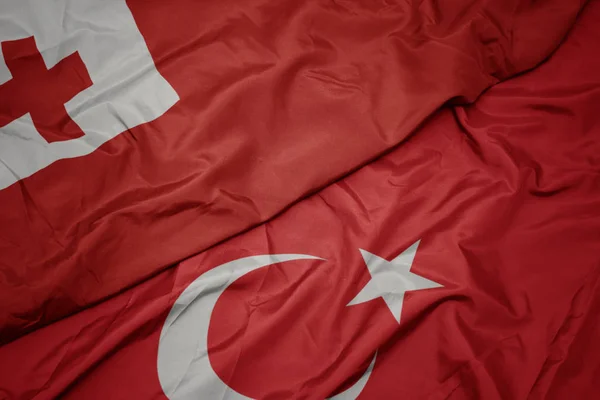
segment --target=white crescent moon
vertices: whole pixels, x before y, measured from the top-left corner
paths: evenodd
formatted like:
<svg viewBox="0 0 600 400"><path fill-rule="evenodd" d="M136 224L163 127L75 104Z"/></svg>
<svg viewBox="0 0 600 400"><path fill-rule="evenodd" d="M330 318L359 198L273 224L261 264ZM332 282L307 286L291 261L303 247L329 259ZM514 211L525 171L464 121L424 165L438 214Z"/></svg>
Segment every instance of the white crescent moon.
<svg viewBox="0 0 600 400"><path fill-rule="evenodd" d="M247 273L272 264L288 261L305 259L324 260L315 256L296 254L283 254L279 255L262 255L243 258L223 264L203 274L188 286L175 302L167 317L160 335L157 364L160 384L164 392L170 400L220 399L225 400L252 400L226 385L213 370L208 357L207 342L210 318L219 297L234 281ZM371 374L375 362L376 354L362 377L349 389L331 398L337 400L352 400L357 398L365 386Z"/></svg>

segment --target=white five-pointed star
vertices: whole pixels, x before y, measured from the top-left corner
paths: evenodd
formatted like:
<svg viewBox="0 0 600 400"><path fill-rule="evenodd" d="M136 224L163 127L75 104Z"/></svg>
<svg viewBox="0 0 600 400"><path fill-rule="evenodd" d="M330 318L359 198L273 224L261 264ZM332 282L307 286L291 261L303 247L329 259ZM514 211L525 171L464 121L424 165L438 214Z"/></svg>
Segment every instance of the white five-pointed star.
<svg viewBox="0 0 600 400"><path fill-rule="evenodd" d="M419 243L419 240L390 262L367 251L361 249L360 251L370 273L371 279L363 289L349 302L348 306L367 302L381 296L398 323L400 322L405 292L410 291L441 287L442 285L430 280L415 274L410 271Z"/></svg>

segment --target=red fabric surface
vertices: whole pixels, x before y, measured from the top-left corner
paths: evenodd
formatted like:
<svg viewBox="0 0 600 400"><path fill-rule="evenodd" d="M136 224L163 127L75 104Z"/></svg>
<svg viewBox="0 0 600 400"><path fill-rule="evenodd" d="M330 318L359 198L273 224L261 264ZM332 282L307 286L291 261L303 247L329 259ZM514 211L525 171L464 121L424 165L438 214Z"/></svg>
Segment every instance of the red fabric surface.
<svg viewBox="0 0 600 400"><path fill-rule="evenodd" d="M7 342L28 331L107 298L212 245L269 218L298 199L350 171L403 140L442 103L455 98L472 101L490 84L536 65L557 46L574 21L584 1L417 1L392 3L381 1L207 1L129 1L129 6L161 74L174 87L181 100L158 120L132 129L111 140L89 156L60 161L0 192L0 342Z"/></svg>
<svg viewBox="0 0 600 400"><path fill-rule="evenodd" d="M180 293L198 276L227 261L259 254L301 253L323 257L325 261L293 261L271 266L242 277L221 296L211 319L208 351L214 369L235 390L257 398L324 398L350 385L362 372L377 350L375 369L360 398L371 399L415 398L456 399L595 398L598 392L597 373L600 363L597 343L600 222L600 124L597 106L600 102L600 56L595 50L600 39L600 2L589 3L572 33L550 60L534 71L493 87L473 105L443 109L396 150L294 206L275 219L193 257L96 306L38 330L0 348L0 393L7 398L164 399L156 371L158 340L167 313ZM420 238L421 242L411 270L445 287L407 294L399 326L381 299L350 307L345 306L370 279L358 249L364 249L391 260Z"/></svg>

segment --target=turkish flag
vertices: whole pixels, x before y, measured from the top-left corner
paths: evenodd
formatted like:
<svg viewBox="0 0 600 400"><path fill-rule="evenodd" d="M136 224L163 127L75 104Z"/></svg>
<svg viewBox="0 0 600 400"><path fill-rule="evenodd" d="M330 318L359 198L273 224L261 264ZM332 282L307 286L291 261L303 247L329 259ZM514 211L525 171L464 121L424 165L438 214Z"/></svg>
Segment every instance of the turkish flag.
<svg viewBox="0 0 600 400"><path fill-rule="evenodd" d="M4 0L0 6L0 305L0 341L5 343L33 329L112 296L217 243L274 216L295 201L360 166L407 138L434 110L449 100L471 101L492 84L535 66L557 47L583 7L584 0L521 1L322 1L205 1L91 0L40 2L33 0Z"/></svg>
<svg viewBox="0 0 600 400"><path fill-rule="evenodd" d="M565 43L540 68L491 88L474 105L443 108L409 139L385 156L292 207L273 220L207 250L102 303L37 330L0 348L0 391L6 398L123 399L261 398L416 399L587 399L598 397L598 337L600 208L600 124L597 107L600 102L600 55L595 50L600 39L600 1L589 3Z"/></svg>

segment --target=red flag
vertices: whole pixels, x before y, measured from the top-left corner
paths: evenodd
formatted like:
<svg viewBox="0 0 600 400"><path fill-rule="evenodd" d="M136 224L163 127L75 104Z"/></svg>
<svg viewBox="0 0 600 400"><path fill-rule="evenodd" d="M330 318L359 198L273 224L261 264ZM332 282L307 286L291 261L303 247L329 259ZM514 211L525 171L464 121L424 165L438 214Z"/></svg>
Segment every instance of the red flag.
<svg viewBox="0 0 600 400"><path fill-rule="evenodd" d="M4 63L0 61L0 267L0 340L5 341L114 294L205 248L273 216L292 202L359 166L401 141L434 110L449 99L474 100L482 90L499 80L532 67L554 50L574 20L584 1L510 2L334 2L192 1L160 2L112 0L43 3L15 0L2 2L0 36Z"/></svg>
<svg viewBox="0 0 600 400"><path fill-rule="evenodd" d="M596 345L599 276L600 184L598 177L600 142L597 105L600 101L600 58L594 50L600 37L600 2L589 4L565 44L539 69L493 87L473 105L443 109L404 144L377 161L290 208L278 218L212 248L103 303L38 330L0 348L0 392L8 398L124 399L245 398L324 398L341 394L345 398L515 399L530 398L594 398L598 391Z"/></svg>

